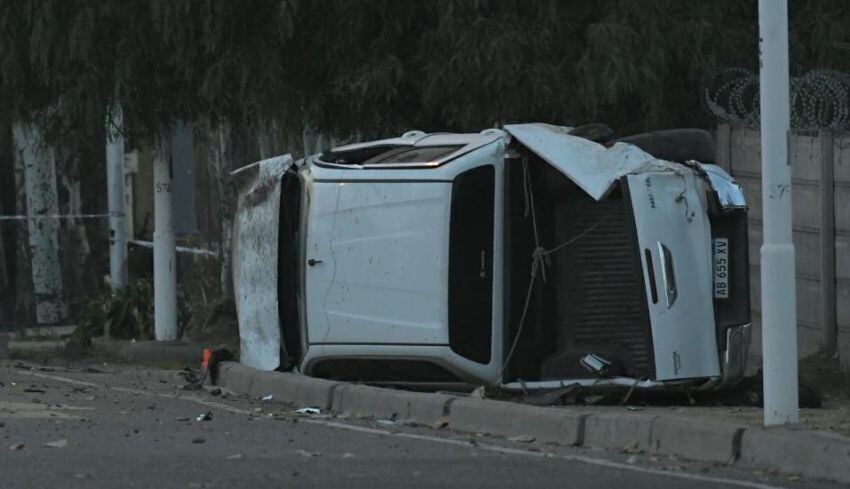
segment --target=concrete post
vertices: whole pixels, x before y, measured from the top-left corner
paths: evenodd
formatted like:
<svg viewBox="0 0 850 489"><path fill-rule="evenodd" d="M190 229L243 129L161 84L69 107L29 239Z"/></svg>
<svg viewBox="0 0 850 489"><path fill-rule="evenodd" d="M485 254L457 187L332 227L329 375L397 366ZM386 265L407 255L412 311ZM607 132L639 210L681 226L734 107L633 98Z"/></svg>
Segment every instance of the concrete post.
<svg viewBox="0 0 850 489"><path fill-rule="evenodd" d="M124 150L123 121L123 115L120 106L115 105L106 121L106 132L107 136L106 149L107 182L110 242L110 282L113 290L119 290L126 286L128 279L127 254L127 240L125 202ZM109 337L108 324L104 332L105 336Z"/></svg>
<svg viewBox="0 0 850 489"><path fill-rule="evenodd" d="M834 183L834 134L829 131L822 131L819 138L822 146L822 153L820 188L821 194L821 297L821 325L823 329L822 351L833 353L837 352L836 267Z"/></svg>
<svg viewBox="0 0 850 489"><path fill-rule="evenodd" d="M167 138L159 143L154 159L154 227L153 240L154 262L154 312L155 340L160 341L168 341L177 339L177 331L176 246L173 217L172 180L169 143Z"/></svg>
<svg viewBox="0 0 850 489"><path fill-rule="evenodd" d="M764 243L761 250L762 317L764 391L764 424L768 426L798 422L798 386L795 272L795 252L792 238L791 171L788 150L790 131L790 98L788 40L788 17L787 0L759 0L759 23L761 60L760 83L763 219Z"/></svg>

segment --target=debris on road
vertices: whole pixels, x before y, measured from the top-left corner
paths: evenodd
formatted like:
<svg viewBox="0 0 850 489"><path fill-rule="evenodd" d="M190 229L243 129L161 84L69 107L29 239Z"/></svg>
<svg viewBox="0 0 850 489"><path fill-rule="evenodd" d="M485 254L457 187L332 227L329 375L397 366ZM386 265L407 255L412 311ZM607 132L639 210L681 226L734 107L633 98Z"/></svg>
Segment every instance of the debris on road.
<svg viewBox="0 0 850 489"><path fill-rule="evenodd" d="M436 429L440 429L448 427L450 423L449 418L448 416L443 416L431 424L431 428Z"/></svg>
<svg viewBox="0 0 850 489"><path fill-rule="evenodd" d="M525 443L530 443L534 441L535 441L535 437L530 435L524 434L525 435L520 435L509 438L508 439L509 441Z"/></svg>
<svg viewBox="0 0 850 489"><path fill-rule="evenodd" d="M293 411L295 414L311 416L314 415L318 415L322 412L319 408L315 407L303 407Z"/></svg>
<svg viewBox="0 0 850 489"><path fill-rule="evenodd" d="M305 450L301 449L297 449L295 453L300 456L307 458L309 458L321 456L321 453L317 452L312 452Z"/></svg>
<svg viewBox="0 0 850 489"><path fill-rule="evenodd" d="M211 421L212 419L212 413L208 411L197 416L196 420L200 422L203 421Z"/></svg>
<svg viewBox="0 0 850 489"><path fill-rule="evenodd" d="M61 439L56 441L50 442L44 444L45 447L54 448L63 448L67 447L68 443L66 439Z"/></svg>
<svg viewBox="0 0 850 489"><path fill-rule="evenodd" d="M265 402L269 402L273 401L274 397L273 395L269 394L270 395L263 396L261 399L261 401Z"/></svg>
<svg viewBox="0 0 850 489"><path fill-rule="evenodd" d="M644 451L640 447L639 443L636 439L626 444L621 450L622 453L629 453L634 454L641 453Z"/></svg>
<svg viewBox="0 0 850 489"><path fill-rule="evenodd" d="M472 398L481 399L487 399L485 387L484 386L480 386L476 388L468 395Z"/></svg>

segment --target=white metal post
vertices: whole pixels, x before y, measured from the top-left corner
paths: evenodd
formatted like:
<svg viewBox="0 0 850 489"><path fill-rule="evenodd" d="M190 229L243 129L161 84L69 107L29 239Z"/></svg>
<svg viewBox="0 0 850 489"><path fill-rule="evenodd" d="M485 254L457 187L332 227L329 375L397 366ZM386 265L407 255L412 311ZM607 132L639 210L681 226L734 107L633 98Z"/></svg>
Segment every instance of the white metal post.
<svg viewBox="0 0 850 489"><path fill-rule="evenodd" d="M167 140L162 140L154 157L154 227L153 240L154 262L154 302L155 340L161 341L177 340L176 246L173 217L172 194L172 176L170 160L170 147Z"/></svg>
<svg viewBox="0 0 850 489"><path fill-rule="evenodd" d="M111 285L114 290L122 289L127 284L128 278L127 255L127 239L125 203L124 147L123 124L123 115L120 106L116 105L112 110L106 122L106 132L107 136L106 149L107 182L110 242L110 279ZM106 331L104 335L108 336L110 332Z"/></svg>
<svg viewBox="0 0 850 489"><path fill-rule="evenodd" d="M788 149L790 130L790 98L787 0L759 0L759 20L761 67L760 74L761 138L763 219L763 245L761 250L762 325L764 392L764 424L768 426L798 422L798 390L795 273L795 252L792 238L791 171Z"/></svg>

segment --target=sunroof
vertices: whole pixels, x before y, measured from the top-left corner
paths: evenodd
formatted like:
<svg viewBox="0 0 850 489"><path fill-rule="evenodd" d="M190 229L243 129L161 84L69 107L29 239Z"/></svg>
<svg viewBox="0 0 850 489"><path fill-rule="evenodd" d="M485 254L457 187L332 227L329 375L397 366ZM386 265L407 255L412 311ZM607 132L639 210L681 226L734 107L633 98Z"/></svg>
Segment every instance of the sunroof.
<svg viewBox="0 0 850 489"><path fill-rule="evenodd" d="M423 146L419 147L409 146L393 146L373 147L341 152L327 151L320 156L321 161L344 165L388 165L403 164L408 165L425 164L439 160L461 149L464 145L442 145L438 146Z"/></svg>
<svg viewBox="0 0 850 489"><path fill-rule="evenodd" d="M397 148L378 155L365 161L364 165L406 164L426 163L436 161L460 149L462 146L453 145L449 146L435 146L409 147Z"/></svg>

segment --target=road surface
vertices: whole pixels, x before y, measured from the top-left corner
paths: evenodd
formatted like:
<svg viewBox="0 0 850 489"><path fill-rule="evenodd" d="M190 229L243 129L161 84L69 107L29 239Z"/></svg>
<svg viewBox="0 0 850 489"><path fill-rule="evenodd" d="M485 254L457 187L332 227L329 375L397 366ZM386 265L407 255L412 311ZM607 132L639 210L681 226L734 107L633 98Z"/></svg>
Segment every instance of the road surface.
<svg viewBox="0 0 850 489"><path fill-rule="evenodd" d="M658 489L686 487L696 489L737 487L759 489L775 487L833 488L839 486L738 468L685 462L675 458L571 448L456 433L450 430L396 425L388 420L365 420L327 416L304 416L293 413L293 406L204 391L179 390L184 381L175 372L117 365L76 365L67 369L9 362L0 365L0 489L57 487L66 488L285 488L308 487L373 488L395 487L534 488L635 488Z"/></svg>

